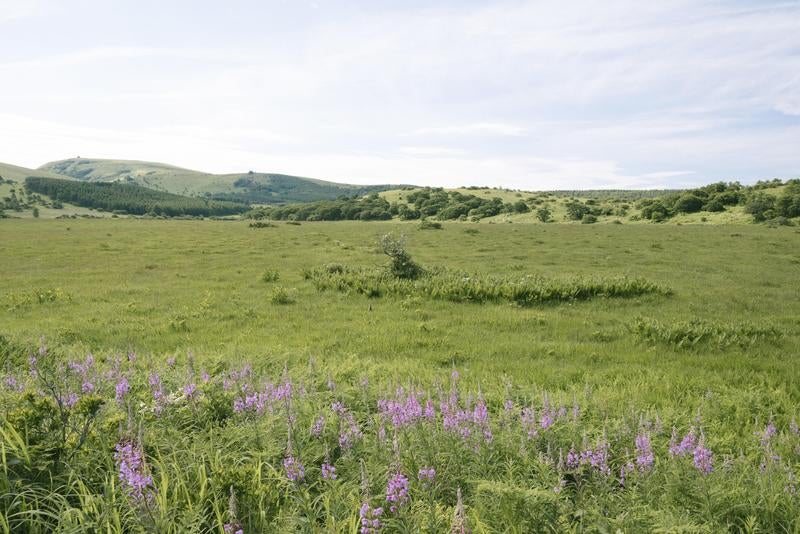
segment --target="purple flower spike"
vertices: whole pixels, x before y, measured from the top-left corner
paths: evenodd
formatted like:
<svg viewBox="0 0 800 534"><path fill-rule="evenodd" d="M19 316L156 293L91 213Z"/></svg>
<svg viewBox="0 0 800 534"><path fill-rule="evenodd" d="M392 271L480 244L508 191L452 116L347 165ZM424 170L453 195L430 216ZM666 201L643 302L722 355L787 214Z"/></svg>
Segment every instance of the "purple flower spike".
<svg viewBox="0 0 800 534"><path fill-rule="evenodd" d="M322 475L323 479L328 480L336 480L337 477L336 472L336 468L331 463L326 462L322 464Z"/></svg>
<svg viewBox="0 0 800 534"><path fill-rule="evenodd" d="M122 440L116 445L114 457L117 463L119 472L119 478L123 486L131 497L137 501L141 501L146 498L145 491L152 487L152 477L148 474L143 453L140 446L131 440Z"/></svg>
<svg viewBox="0 0 800 534"><path fill-rule="evenodd" d="M704 474L710 474L713 470L713 454L711 450L705 447L703 438L701 438L700 442L696 447L693 453L694 461L694 466Z"/></svg>
<svg viewBox="0 0 800 534"><path fill-rule="evenodd" d="M304 467L299 460L292 456L288 456L283 461L283 465L288 481L297 482L304 478Z"/></svg>
<svg viewBox="0 0 800 534"><path fill-rule="evenodd" d="M129 383L127 377L123 376L118 380L116 385L115 392L115 398L117 402L121 403L124 399L130 389Z"/></svg>
<svg viewBox="0 0 800 534"><path fill-rule="evenodd" d="M636 464L641 471L648 471L652 468L654 461L654 456L649 435L645 433L641 433L636 436L635 442L636 452Z"/></svg>

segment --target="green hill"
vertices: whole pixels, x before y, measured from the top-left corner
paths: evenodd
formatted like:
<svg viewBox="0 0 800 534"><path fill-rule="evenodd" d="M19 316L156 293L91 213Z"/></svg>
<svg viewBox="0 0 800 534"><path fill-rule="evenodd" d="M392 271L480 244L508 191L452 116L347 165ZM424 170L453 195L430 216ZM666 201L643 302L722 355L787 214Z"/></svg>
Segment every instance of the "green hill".
<svg viewBox="0 0 800 534"><path fill-rule="evenodd" d="M61 217L109 217L112 213L100 212L92 208L83 207L67 202L55 201L48 196L40 193L26 191L25 180L30 177L51 178L74 181L72 178L47 171L27 168L4 163L0 163L0 218L36 218L49 219Z"/></svg>
<svg viewBox="0 0 800 534"><path fill-rule="evenodd" d="M143 215L161 215L170 217L181 216L224 216L238 214L250 208L245 204L211 200L203 198L190 197L159 191L133 184L114 182L90 182L40 177L28 177L25 181L25 188L30 192L46 195L51 199L61 202L69 202L84 207L124 214Z"/></svg>
<svg viewBox="0 0 800 534"><path fill-rule="evenodd" d="M0 180L15 182L22 184L27 177L34 176L53 178L69 178L68 176L64 176L52 171L42 170L37 170L9 164L4 163L0 163Z"/></svg>
<svg viewBox="0 0 800 534"><path fill-rule="evenodd" d="M363 186L337 183L281 174L252 172L228 174L214 174L191 170L160 163L137 161L75 158L44 164L39 170L68 176L79 180L95 182L122 182L138 185L165 192L188 196L201 196L214 199L260 204L278 204L294 202L306 202L335 199L342 196L361 195L398 188L398 185L383 185Z"/></svg>

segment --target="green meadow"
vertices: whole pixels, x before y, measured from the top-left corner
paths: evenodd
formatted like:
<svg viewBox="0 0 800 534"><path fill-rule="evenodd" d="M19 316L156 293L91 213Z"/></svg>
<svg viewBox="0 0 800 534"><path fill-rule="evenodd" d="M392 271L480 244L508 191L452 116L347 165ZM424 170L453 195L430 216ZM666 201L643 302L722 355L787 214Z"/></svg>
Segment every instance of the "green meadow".
<svg viewBox="0 0 800 534"><path fill-rule="evenodd" d="M109 400L92 417L96 424L70 466L61 466L53 487L33 465L22 471L7 459L35 449L35 418L16 426L16 439L4 425L0 504L7 508L1 524L8 532L63 530L223 532L223 524L244 526L244 531L359 531L359 504L367 493L380 502L388 479L402 468L412 480L411 504L381 517L387 531L451 531L457 519L476 532L718 530L798 532L800 505L790 488L799 461L800 439L792 429L800 401L800 231L792 227L706 225L444 224L442 229L421 230L416 222L324 222L250 227L246 221L150 220L139 219L63 220L8 219L0 222L0 370L21 379L40 342L55 361L80 360L90 353L110 364L115 355L137 354L130 368L131 395L148 398L146 370L163 367L168 358L219 377L247 361L259 373L301 381L312 399L260 420L240 420L228 413L222 423L205 413L214 394L235 401L207 387L188 424L178 405L166 424ZM491 276L515 281L530 275L557 282L641 278L669 291L622 297L597 296L521 306L507 301L470 302L436 299L422 293L367 295L353 291L321 290L303 273L332 264L380 271L388 262L377 241L384 234L405 235L406 251L424 269L446 268L479 279ZM377 429L375 401L400 386L421 388L423 399L446 387L456 369L461 386L486 403L493 418L494 442L460 449L438 428L442 449L396 424L394 454L390 438L365 437L361 450L316 442L307 437L314 410L338 398L350 404L365 435ZM144 505L125 500L122 486L114 484L112 452L124 419L149 459L155 499ZM545 404L579 405L588 419L566 423L559 437L524 445L501 420L507 413L543 399ZM613 440L612 482L598 482L588 463L584 472L557 465L559 454L608 434ZM672 426L682 435L692 426L714 453L714 472L704 477L688 464L676 473L667 450ZM637 469L633 483L616 480L634 451L633 436L646 427L658 458L651 476ZM776 425L782 459L768 485L759 469L764 445L757 435L769 423ZM259 460L240 467L248 480L213 482L214 462L226 456ZM431 451L439 474L434 490L417 481L415 449ZM281 458L306 453L305 485L282 480ZM310 470L325 457L335 456L340 476L332 490ZM6 392L0 399L9 422L24 401ZM188 461L211 466L201 478L177 468ZM237 488L238 516L229 510L229 486ZM177 392L186 377L164 368ZM105 476L86 467L92 462L105 466ZM94 512L73 512L91 500ZM186 424L182 437L168 429ZM30 510L51 510L52 516L38 516ZM40 497L13 498L29 490ZM362 479L365 469L370 475L366 493ZM220 435L239 436L228 444Z"/></svg>

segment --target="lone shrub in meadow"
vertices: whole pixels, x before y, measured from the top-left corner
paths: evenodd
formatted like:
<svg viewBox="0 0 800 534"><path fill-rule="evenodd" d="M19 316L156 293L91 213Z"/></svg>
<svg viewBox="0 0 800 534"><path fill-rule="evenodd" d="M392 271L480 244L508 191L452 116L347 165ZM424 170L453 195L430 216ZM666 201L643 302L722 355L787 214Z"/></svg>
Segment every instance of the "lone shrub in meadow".
<svg viewBox="0 0 800 534"><path fill-rule="evenodd" d="M263 282L275 282L279 280L280 276L277 270L268 269L263 272L261 278Z"/></svg>
<svg viewBox="0 0 800 534"><path fill-rule="evenodd" d="M294 303L295 301L291 294L289 290L282 286L279 286L274 289L270 298L271 303L277 305L286 305Z"/></svg>
<svg viewBox="0 0 800 534"><path fill-rule="evenodd" d="M379 240L382 252L390 258L391 262L389 268L392 275L397 278L404 279L415 279L419 277L424 273L424 269L411 259L410 255L405 249L405 239L402 237L397 237L390 233L382 235Z"/></svg>

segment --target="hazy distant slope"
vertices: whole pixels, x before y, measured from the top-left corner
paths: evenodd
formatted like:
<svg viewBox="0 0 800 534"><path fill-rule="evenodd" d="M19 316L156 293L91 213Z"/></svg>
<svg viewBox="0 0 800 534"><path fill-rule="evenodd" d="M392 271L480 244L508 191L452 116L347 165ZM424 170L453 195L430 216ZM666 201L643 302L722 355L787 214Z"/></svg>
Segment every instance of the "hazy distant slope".
<svg viewBox="0 0 800 534"><path fill-rule="evenodd" d="M32 176L39 176L51 178L70 178L67 176L63 176L53 172L37 169L32 169L4 163L0 163L0 177L6 180L11 180L20 184L24 182L25 178Z"/></svg>
<svg viewBox="0 0 800 534"><path fill-rule="evenodd" d="M118 181L137 184L154 189L182 195L203 196L249 203L272 203L303 202L336 198L343 195L363 194L397 188L397 185L358 186L272 173L258 173L210 174L159 163L136 161L74 158L45 164L39 169L66 175L84 181Z"/></svg>

